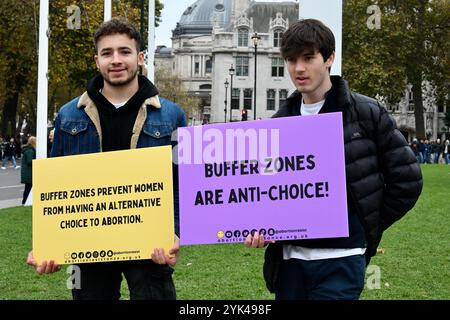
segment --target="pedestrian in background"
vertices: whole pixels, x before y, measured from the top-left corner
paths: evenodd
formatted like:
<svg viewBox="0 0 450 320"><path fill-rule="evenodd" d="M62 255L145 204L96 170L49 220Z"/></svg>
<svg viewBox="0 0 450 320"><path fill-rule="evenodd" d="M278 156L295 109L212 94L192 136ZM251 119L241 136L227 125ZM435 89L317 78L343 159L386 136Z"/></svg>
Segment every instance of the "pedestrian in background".
<svg viewBox="0 0 450 320"><path fill-rule="evenodd" d="M443 158L444 159L446 164L450 164L450 144L449 140L446 140L443 146L443 152L442 150Z"/></svg>
<svg viewBox="0 0 450 320"><path fill-rule="evenodd" d="M16 144L14 138L11 138L9 142L5 143L4 148L4 156L2 161L2 165L1 169L5 170L6 168L6 164L8 160L12 162L14 169L17 169L21 166L17 166L15 154L16 154Z"/></svg>
<svg viewBox="0 0 450 320"><path fill-rule="evenodd" d="M54 131L54 129L50 130L49 132L47 146L47 157L49 158L50 156L53 143Z"/></svg>
<svg viewBox="0 0 450 320"><path fill-rule="evenodd" d="M27 144L23 147L22 152L22 156L21 179L21 183L25 184L25 186L23 194L22 205L24 205L27 199L32 187L32 160L36 158L36 139L33 135L28 138Z"/></svg>

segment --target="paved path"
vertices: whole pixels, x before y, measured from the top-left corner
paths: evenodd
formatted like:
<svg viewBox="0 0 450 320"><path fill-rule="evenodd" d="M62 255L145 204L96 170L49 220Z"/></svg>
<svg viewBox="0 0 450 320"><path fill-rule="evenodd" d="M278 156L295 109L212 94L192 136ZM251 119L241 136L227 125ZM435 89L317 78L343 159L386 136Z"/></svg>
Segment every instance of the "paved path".
<svg viewBox="0 0 450 320"><path fill-rule="evenodd" d="M15 207L23 205L21 204L22 198L16 198L18 199L0 200L0 209Z"/></svg>
<svg viewBox="0 0 450 320"><path fill-rule="evenodd" d="M22 205L21 204L22 196L24 188L24 185L20 183L20 169L15 169L11 167L9 162L6 170L0 169L0 209L18 206ZM18 160L18 165L20 165L20 160Z"/></svg>

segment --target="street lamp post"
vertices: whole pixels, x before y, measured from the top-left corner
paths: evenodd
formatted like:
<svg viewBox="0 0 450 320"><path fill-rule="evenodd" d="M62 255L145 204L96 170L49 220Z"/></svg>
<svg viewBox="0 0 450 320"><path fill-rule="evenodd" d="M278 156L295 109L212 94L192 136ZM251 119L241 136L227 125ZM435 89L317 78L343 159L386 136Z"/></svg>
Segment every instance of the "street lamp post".
<svg viewBox="0 0 450 320"><path fill-rule="evenodd" d="M252 37L252 38L255 50L254 53L255 58L254 67L254 108L253 112L254 116L254 120L256 120L256 96L257 76L257 51L258 43L261 38L260 35L259 37L256 31Z"/></svg>
<svg viewBox="0 0 450 320"><path fill-rule="evenodd" d="M233 78L235 70L233 66L233 64L231 64L231 66L229 70L229 74L231 78L230 89L230 122L232 122L232 105L233 83Z"/></svg>
<svg viewBox="0 0 450 320"><path fill-rule="evenodd" d="M225 95L224 106L225 104L224 110L225 118L224 116L225 124L227 121L227 91L229 84L228 79L226 79L225 83L224 81L225 89Z"/></svg>

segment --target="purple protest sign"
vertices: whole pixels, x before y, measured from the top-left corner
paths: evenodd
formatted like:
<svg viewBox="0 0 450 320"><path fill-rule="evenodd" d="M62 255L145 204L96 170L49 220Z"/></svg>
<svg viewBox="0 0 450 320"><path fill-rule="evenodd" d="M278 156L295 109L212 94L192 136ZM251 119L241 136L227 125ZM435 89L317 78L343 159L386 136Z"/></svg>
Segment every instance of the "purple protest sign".
<svg viewBox="0 0 450 320"><path fill-rule="evenodd" d="M267 240L285 240L342 237L348 236L348 228L342 118L341 113L329 113L315 116L282 118L201 126L178 129L178 146L180 217L181 245L243 242L249 232L256 231L264 233Z"/></svg>

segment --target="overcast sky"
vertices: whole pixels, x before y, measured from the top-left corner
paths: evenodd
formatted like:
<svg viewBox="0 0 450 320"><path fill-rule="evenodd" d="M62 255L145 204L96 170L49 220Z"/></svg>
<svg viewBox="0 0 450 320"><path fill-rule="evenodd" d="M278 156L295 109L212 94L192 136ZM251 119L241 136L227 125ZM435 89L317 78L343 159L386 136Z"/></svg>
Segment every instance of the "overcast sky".
<svg viewBox="0 0 450 320"><path fill-rule="evenodd" d="M162 12L162 22L156 30L156 45L164 45L168 47L172 46L171 42L172 30L175 29L176 24L180 19L184 11L191 5L197 1L195 0L162 0L163 5L164 3L164 8ZM287 0L258 0L258 2L281 2Z"/></svg>

